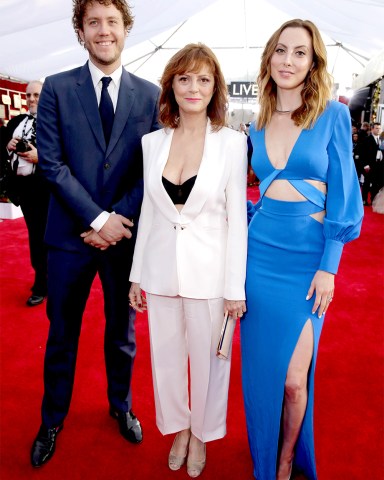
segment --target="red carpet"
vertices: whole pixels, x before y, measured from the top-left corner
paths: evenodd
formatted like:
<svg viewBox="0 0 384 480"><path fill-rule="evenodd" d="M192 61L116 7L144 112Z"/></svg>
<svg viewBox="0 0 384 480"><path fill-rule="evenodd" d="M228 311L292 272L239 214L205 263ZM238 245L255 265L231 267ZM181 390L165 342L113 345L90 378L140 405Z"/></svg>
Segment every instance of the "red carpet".
<svg viewBox="0 0 384 480"><path fill-rule="evenodd" d="M73 400L63 432L59 434L57 452L52 460L41 469L35 470L29 465L29 449L40 424L40 405L43 387L42 378L44 350L48 327L44 305L32 308L25 306L32 280L32 272L29 264L26 227L23 219L0 222L1 253L2 257L0 276L1 327L0 478L5 480L20 479L76 480L86 478L113 480L174 479L189 478L185 470L170 472L166 460L173 438L161 436L155 426L147 321L143 315L137 318L137 341L138 347L133 386L134 410L144 426L144 443L138 446L131 445L118 434L117 424L109 417L103 357L103 309L100 285L96 280L84 317ZM346 247L337 281L335 298L324 327L318 360L315 402L315 427L319 480L382 480L384 468L384 377L383 272L384 216L375 214L367 207L361 238ZM237 327L234 347L228 418L228 433L225 439L210 443L207 450L207 466L201 478L227 480L251 480L252 468L248 450L241 392L239 335ZM252 189L249 196L255 196L257 191Z"/></svg>

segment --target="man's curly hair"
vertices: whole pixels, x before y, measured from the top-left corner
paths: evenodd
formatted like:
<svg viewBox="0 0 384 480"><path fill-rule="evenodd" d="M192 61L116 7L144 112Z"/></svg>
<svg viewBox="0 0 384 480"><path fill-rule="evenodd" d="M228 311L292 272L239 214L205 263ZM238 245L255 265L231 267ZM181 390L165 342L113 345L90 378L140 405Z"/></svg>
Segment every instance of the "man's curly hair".
<svg viewBox="0 0 384 480"><path fill-rule="evenodd" d="M83 42L79 34L79 30L83 31L83 21L86 10L88 6L96 2L102 5L108 6L113 5L121 12L125 29L126 29L127 33L131 30L132 26L133 26L134 18L129 5L125 0L73 0L73 10L72 23L78 39L79 43L83 46Z"/></svg>

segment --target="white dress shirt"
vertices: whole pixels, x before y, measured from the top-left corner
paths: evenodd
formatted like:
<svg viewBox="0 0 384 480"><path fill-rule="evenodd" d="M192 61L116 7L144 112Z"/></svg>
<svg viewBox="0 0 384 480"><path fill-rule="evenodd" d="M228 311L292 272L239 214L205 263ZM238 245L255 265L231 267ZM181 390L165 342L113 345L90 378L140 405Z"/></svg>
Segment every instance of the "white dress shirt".
<svg viewBox="0 0 384 480"><path fill-rule="evenodd" d="M379 147L379 148L376 155L376 159L377 161L381 161L382 159L382 151L380 149L380 137L378 136L373 135L374 138L376 142Z"/></svg>
<svg viewBox="0 0 384 480"><path fill-rule="evenodd" d="M112 79L108 87L108 92L111 98L115 112L116 110L119 90L121 81L122 71L122 65L119 66L115 71L108 75L104 73L99 69L89 60L88 64L90 70L92 81L94 86L98 104L100 103L102 84L101 79L107 76ZM104 211L89 225L97 232L99 232L109 218L110 212Z"/></svg>
<svg viewBox="0 0 384 480"><path fill-rule="evenodd" d="M36 165L28 161L19 156L13 151L8 154L12 154L11 161L12 169L16 159L18 159L18 167L16 172L18 176L27 176L33 173ZM22 137L26 140L30 141L32 137L33 131L32 125L34 120L28 116L22 120L16 128L13 133L13 138L18 137ZM29 111L27 115L31 115Z"/></svg>

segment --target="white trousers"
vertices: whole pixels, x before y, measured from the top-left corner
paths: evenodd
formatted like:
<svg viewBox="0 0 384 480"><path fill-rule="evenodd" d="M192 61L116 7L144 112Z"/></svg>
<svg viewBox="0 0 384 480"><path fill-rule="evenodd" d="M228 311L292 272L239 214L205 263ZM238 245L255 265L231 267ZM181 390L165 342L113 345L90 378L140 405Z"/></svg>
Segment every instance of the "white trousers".
<svg viewBox="0 0 384 480"><path fill-rule="evenodd" d="M177 432L190 428L193 434L203 442L211 441L223 437L226 433L226 421L230 368L230 359L224 360L215 356L223 320L223 298L205 300L147 294L149 327L150 333L152 371L156 412L156 424L163 435ZM188 358L190 367L190 396L188 378Z"/></svg>

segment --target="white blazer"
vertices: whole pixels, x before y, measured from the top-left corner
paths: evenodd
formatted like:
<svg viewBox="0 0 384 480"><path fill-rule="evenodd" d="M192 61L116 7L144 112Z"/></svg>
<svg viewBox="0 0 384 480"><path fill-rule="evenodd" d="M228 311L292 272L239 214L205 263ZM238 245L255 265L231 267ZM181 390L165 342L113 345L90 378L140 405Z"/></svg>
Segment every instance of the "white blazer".
<svg viewBox="0 0 384 480"><path fill-rule="evenodd" d="M247 150L246 135L225 127L214 133L208 120L203 155L195 184L187 201L179 213L162 184L162 174L168 158L174 129L159 130L146 135L142 139L144 163L144 196L139 223L130 281L140 283L141 288L149 293L167 296L182 296L192 298L204 299L224 297L229 300L245 300L244 288L246 267L247 231L246 193Z"/></svg>

